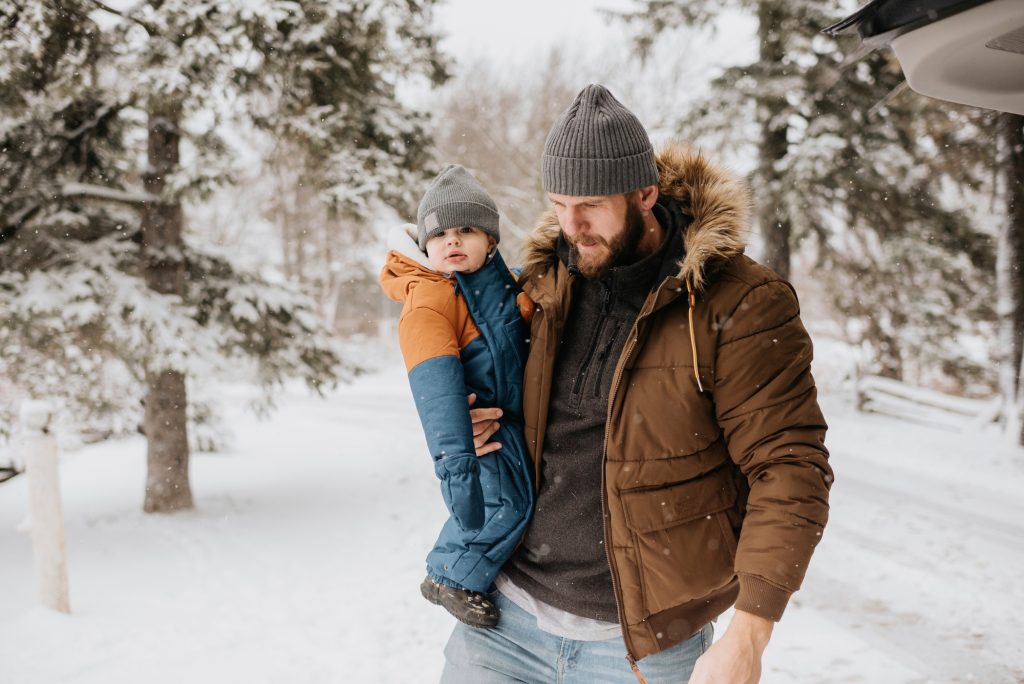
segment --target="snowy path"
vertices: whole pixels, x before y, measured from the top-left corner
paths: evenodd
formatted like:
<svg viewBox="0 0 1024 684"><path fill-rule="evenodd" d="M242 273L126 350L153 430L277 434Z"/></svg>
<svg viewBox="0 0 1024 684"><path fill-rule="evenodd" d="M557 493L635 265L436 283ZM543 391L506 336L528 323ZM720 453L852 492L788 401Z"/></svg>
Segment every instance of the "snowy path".
<svg viewBox="0 0 1024 684"><path fill-rule="evenodd" d="M356 385L342 388L326 402L297 393L269 423L238 413L235 447L230 454L195 456L192 475L197 511L155 518L141 513L145 445L137 439L67 455L62 470L68 536L72 617L66 617L33 607L29 535L14 531L25 507L25 478L16 478L0 492L0 585L7 587L0 607L0 679L1 683L102 682L402 682L437 679L444 639L451 626L447 614L424 603L418 592L423 556L444 513L427 459L421 456L422 440L404 378L398 374L363 379Z"/></svg>
<svg viewBox="0 0 1024 684"><path fill-rule="evenodd" d="M850 657L845 679L833 671L826 677L799 681L874 681L906 684L930 682L1024 682L1024 649L1019 640L1024 631L1024 594L1014 574L1024 557L1024 506L1018 493L1024 471L1024 453L999 452L981 455L986 446L976 437L917 427L882 417L851 414L826 404L826 414L831 416L830 446L838 477L832 495L832 519L798 601L838 628L844 628L873 648L874 678L858 671L866 663Z"/></svg>
<svg viewBox="0 0 1024 684"><path fill-rule="evenodd" d="M292 392L269 423L232 410L237 442L229 454L195 456L192 477L198 508L190 513L157 517L141 514L145 444L136 438L64 455L62 470L68 537L72 616L61 616L34 606L28 534L15 530L25 510L26 482L22 476L0 487L0 684L179 682L436 682L451 618L418 597L423 558L444 516L404 378L391 358L382 374L364 377L323 401ZM766 659L765 684L856 682L875 684L955 683L1004 684L1024 682L1024 588L1017 577L1024 553L1024 454L995 446L994 436L961 435L853 412L837 399L824 403L832 427L828 441L837 473L831 522L808 577L776 632Z"/></svg>

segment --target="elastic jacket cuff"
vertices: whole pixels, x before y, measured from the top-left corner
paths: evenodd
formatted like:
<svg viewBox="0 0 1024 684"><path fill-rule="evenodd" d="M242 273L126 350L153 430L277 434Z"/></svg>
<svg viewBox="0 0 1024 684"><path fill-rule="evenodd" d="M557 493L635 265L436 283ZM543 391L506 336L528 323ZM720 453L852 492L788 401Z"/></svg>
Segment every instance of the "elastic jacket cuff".
<svg viewBox="0 0 1024 684"><path fill-rule="evenodd" d="M435 472L438 478L443 479L449 476L466 474L475 475L479 473L479 465L478 458L474 455L460 455L462 454L443 457L435 461Z"/></svg>
<svg viewBox="0 0 1024 684"><path fill-rule="evenodd" d="M740 574L738 578L740 587L739 595L735 604L735 608L775 621L779 621L790 599L792 592L780 588L757 576L744 574Z"/></svg>

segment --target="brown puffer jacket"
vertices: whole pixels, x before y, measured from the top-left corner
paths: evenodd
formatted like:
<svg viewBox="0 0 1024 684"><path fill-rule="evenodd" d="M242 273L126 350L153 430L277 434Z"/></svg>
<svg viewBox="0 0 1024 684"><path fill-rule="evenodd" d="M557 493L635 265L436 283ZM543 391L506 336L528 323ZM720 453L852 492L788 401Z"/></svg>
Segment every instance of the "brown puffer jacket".
<svg viewBox="0 0 1024 684"><path fill-rule="evenodd" d="M819 408L811 371L812 343L801 322L795 292L780 276L743 255L750 200L745 185L695 152L671 146L659 154L660 192L675 199L684 213L694 217L685 234L686 253L677 275L662 282L646 301L616 367L609 400L604 462L605 539L626 646L632 658L641 658L679 643L735 602L737 608L778 621L792 593L798 589L827 519L831 471L824 439L827 426ZM539 480L553 365L568 309L572 277L554 252L560 226L550 211L525 245L523 287L538 307L532 322L532 341L524 382L525 434Z"/></svg>

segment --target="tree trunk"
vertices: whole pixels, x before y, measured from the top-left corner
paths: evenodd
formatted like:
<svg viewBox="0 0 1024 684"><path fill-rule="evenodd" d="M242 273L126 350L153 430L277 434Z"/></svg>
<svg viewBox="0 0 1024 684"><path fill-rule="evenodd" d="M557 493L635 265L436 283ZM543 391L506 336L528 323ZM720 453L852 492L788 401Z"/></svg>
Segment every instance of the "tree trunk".
<svg viewBox="0 0 1024 684"><path fill-rule="evenodd" d="M760 101L759 106L761 121L761 139L759 147L759 171L761 195L756 198L758 209L758 223L764 248L763 262L787 280L790 274L790 255L791 221L784 203L783 180L776 164L788 154L788 125L781 115L786 106L784 97L767 96ZM761 65L769 69L781 64L785 56L784 33L782 23L784 11L778 3L762 1L758 7L760 54Z"/></svg>
<svg viewBox="0 0 1024 684"><path fill-rule="evenodd" d="M148 444L148 469L144 507L145 512L165 512L193 508L193 502L188 476L189 451L187 435L187 399L184 373L154 364L146 369L147 394L145 404L144 427ZM148 287L163 294L184 295L185 270L182 233L183 216L180 204L161 201L147 204L142 215L144 272ZM151 113L148 128L148 166L143 179L147 192L159 197L163 193L166 177L179 167L179 111Z"/></svg>
<svg viewBox="0 0 1024 684"><path fill-rule="evenodd" d="M1006 153L1004 161L1004 176L1007 186L1007 218L1005 230L1000 232L999 256L1002 261L999 270L1000 280L999 287L1006 290L1007 308L1001 323L1009 329L1007 337L1013 343L1007 348L1011 355L1007 359L1013 381L1012 387L1008 382L1007 404L1016 414L1018 429L1017 442L1024 447L1024 116L1013 114L1000 114L999 119L999 128Z"/></svg>
<svg viewBox="0 0 1024 684"><path fill-rule="evenodd" d="M1018 440L1024 446L1024 264L1024 150L1024 115L1000 114L998 120L1001 156L998 161L1005 186L1007 215L998 236L997 259L997 280L1000 335L1000 389L1008 427L1019 429Z"/></svg>
<svg viewBox="0 0 1024 684"><path fill-rule="evenodd" d="M1018 376L1019 380L1018 393L1016 399L1016 410L1017 424L1019 428L1017 436L1017 442L1019 446L1024 446L1024 353L1022 353L1019 368Z"/></svg>

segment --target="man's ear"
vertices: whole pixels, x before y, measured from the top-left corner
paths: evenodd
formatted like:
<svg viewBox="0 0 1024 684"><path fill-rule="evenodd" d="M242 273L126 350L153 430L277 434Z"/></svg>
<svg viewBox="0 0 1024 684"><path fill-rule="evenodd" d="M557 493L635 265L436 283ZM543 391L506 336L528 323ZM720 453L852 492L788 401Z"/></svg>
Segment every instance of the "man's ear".
<svg viewBox="0 0 1024 684"><path fill-rule="evenodd" d="M659 193L659 189L657 185L650 185L637 190L639 197L638 203L641 210L646 211L650 211L658 199Z"/></svg>

